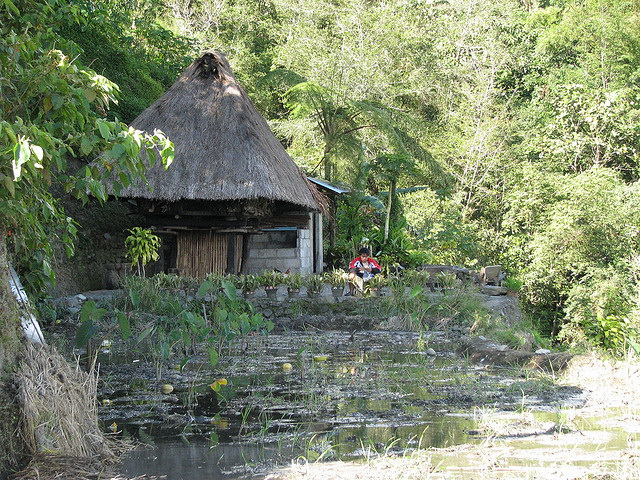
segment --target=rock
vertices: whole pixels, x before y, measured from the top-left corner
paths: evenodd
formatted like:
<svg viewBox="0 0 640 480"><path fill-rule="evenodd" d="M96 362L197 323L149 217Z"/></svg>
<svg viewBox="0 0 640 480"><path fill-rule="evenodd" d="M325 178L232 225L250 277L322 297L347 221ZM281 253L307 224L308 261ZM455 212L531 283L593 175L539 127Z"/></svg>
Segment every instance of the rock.
<svg viewBox="0 0 640 480"><path fill-rule="evenodd" d="M541 348L535 351L536 354L550 354L551 352L550 350Z"/></svg>
<svg viewBox="0 0 640 480"><path fill-rule="evenodd" d="M518 301L517 297L502 295L494 296L488 295L482 297L484 306L490 311L492 316L505 324L506 326L511 327L520 324L523 317Z"/></svg>
<svg viewBox="0 0 640 480"><path fill-rule="evenodd" d="M508 293L508 289L505 287L498 286L484 285L481 289L481 293L486 294L484 295L497 296L505 295Z"/></svg>

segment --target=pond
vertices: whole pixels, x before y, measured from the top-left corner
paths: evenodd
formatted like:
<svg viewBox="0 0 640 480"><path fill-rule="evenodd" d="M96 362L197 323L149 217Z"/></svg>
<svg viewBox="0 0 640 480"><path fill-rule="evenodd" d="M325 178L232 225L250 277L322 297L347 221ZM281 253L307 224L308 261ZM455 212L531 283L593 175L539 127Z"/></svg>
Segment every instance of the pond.
<svg viewBox="0 0 640 480"><path fill-rule="evenodd" d="M561 406L578 405L584 400L580 389L555 385L548 376L531 374L519 369L470 364L465 358L455 353L457 344L443 332L347 331L323 331L312 327L306 331L293 331L254 337L221 356L220 363L212 368L205 357L194 356L186 363L180 359L160 372L159 363L130 351L104 350L101 356L100 417L106 431L123 438L135 438L143 444L124 459L124 475L163 475L168 480L261 478L269 468L302 457L310 461L359 459L382 453L396 453L412 449L453 446L483 441L476 424L484 410L514 411L526 409L553 416Z"/></svg>

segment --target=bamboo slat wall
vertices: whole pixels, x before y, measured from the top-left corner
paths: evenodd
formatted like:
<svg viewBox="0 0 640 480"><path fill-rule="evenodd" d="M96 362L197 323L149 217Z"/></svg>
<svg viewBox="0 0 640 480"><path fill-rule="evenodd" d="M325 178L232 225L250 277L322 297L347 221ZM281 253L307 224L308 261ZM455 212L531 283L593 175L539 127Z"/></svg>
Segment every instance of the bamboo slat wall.
<svg viewBox="0 0 640 480"><path fill-rule="evenodd" d="M227 271L229 235L233 235L235 247L235 271L238 272L241 264L242 250L242 236L232 233L215 233L211 231L194 231L183 231L178 234L176 263L181 275L199 278L204 278L208 273L223 274Z"/></svg>

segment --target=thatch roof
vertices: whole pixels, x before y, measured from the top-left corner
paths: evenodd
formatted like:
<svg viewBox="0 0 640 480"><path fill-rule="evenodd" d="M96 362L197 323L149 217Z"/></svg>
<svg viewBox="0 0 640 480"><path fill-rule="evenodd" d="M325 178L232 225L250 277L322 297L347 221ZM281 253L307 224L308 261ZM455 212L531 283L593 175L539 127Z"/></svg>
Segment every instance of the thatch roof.
<svg viewBox="0 0 640 480"><path fill-rule="evenodd" d="M262 115L258 112L233 74L226 58L219 51L208 51L194 61L164 95L139 115L131 124L133 128L150 132L160 128L175 144L175 158L168 171L158 166L149 169L146 176L149 186L141 181L123 190L120 196L127 198L141 198L166 201L195 200L221 201L232 200L267 200L287 202L305 209L317 210L319 206L316 200L317 191L306 179L271 130Z"/></svg>

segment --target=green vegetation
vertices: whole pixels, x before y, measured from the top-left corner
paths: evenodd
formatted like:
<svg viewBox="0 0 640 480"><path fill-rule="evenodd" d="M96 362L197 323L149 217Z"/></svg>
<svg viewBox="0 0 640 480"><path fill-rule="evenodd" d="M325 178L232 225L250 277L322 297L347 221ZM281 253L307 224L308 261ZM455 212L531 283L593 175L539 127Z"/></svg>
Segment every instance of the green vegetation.
<svg viewBox="0 0 640 480"><path fill-rule="evenodd" d="M557 342L580 348L595 346L618 355L639 344L640 236L638 145L640 126L637 3L608 0L529 2L377 2L308 3L304 9L289 0L235 3L198 0L186 6L176 1L120 4L104 0L0 0L0 239L29 291L43 297L54 276L54 257L62 252L72 255L78 226L58 201L63 196L105 199L145 172L138 153L159 146L166 164L172 159L172 144L160 134L149 135L132 131L119 120L130 121L168 87L192 57L205 46L224 50L244 87L304 172L347 184L352 192L338 198L337 213L326 228L329 267L344 268L364 239L386 269L432 263L457 264L472 268L501 263L536 329ZM449 278L440 278L445 293L439 306L417 303L412 315L416 323L435 308L452 320L468 309ZM405 298L393 277L389 287L398 302L420 302L429 280L416 275ZM114 192L107 192L103 182L107 176L117 179ZM223 279L211 279L213 290L226 293ZM148 249L135 255L144 264L154 253ZM171 312L176 305L160 305Z"/></svg>
<svg viewBox="0 0 640 480"><path fill-rule="evenodd" d="M274 324L255 311L252 305L239 296L236 287L229 277L220 281L209 279L202 282L191 281L187 283L189 290L162 287L166 282L166 276L147 278L135 276L124 278L123 285L125 293L109 310L102 309L99 316L111 315L119 326L123 340L133 342L137 348L154 358L158 380L162 377L162 371L171 357L180 357L183 368L193 355L206 352L212 365L217 363L220 355L239 345L246 343L248 336L258 333L267 333L273 329ZM89 325L81 324L77 338L89 338L100 329L92 320ZM83 308L83 316L93 319L95 306L88 301ZM103 328L110 328L107 322L103 322Z"/></svg>
<svg viewBox="0 0 640 480"><path fill-rule="evenodd" d="M158 251L161 245L160 238L152 233L151 229L146 229L139 227L135 227L129 230L130 235L124 240L128 251L127 256L136 267L139 275L145 276L145 265L158 259L159 255Z"/></svg>

